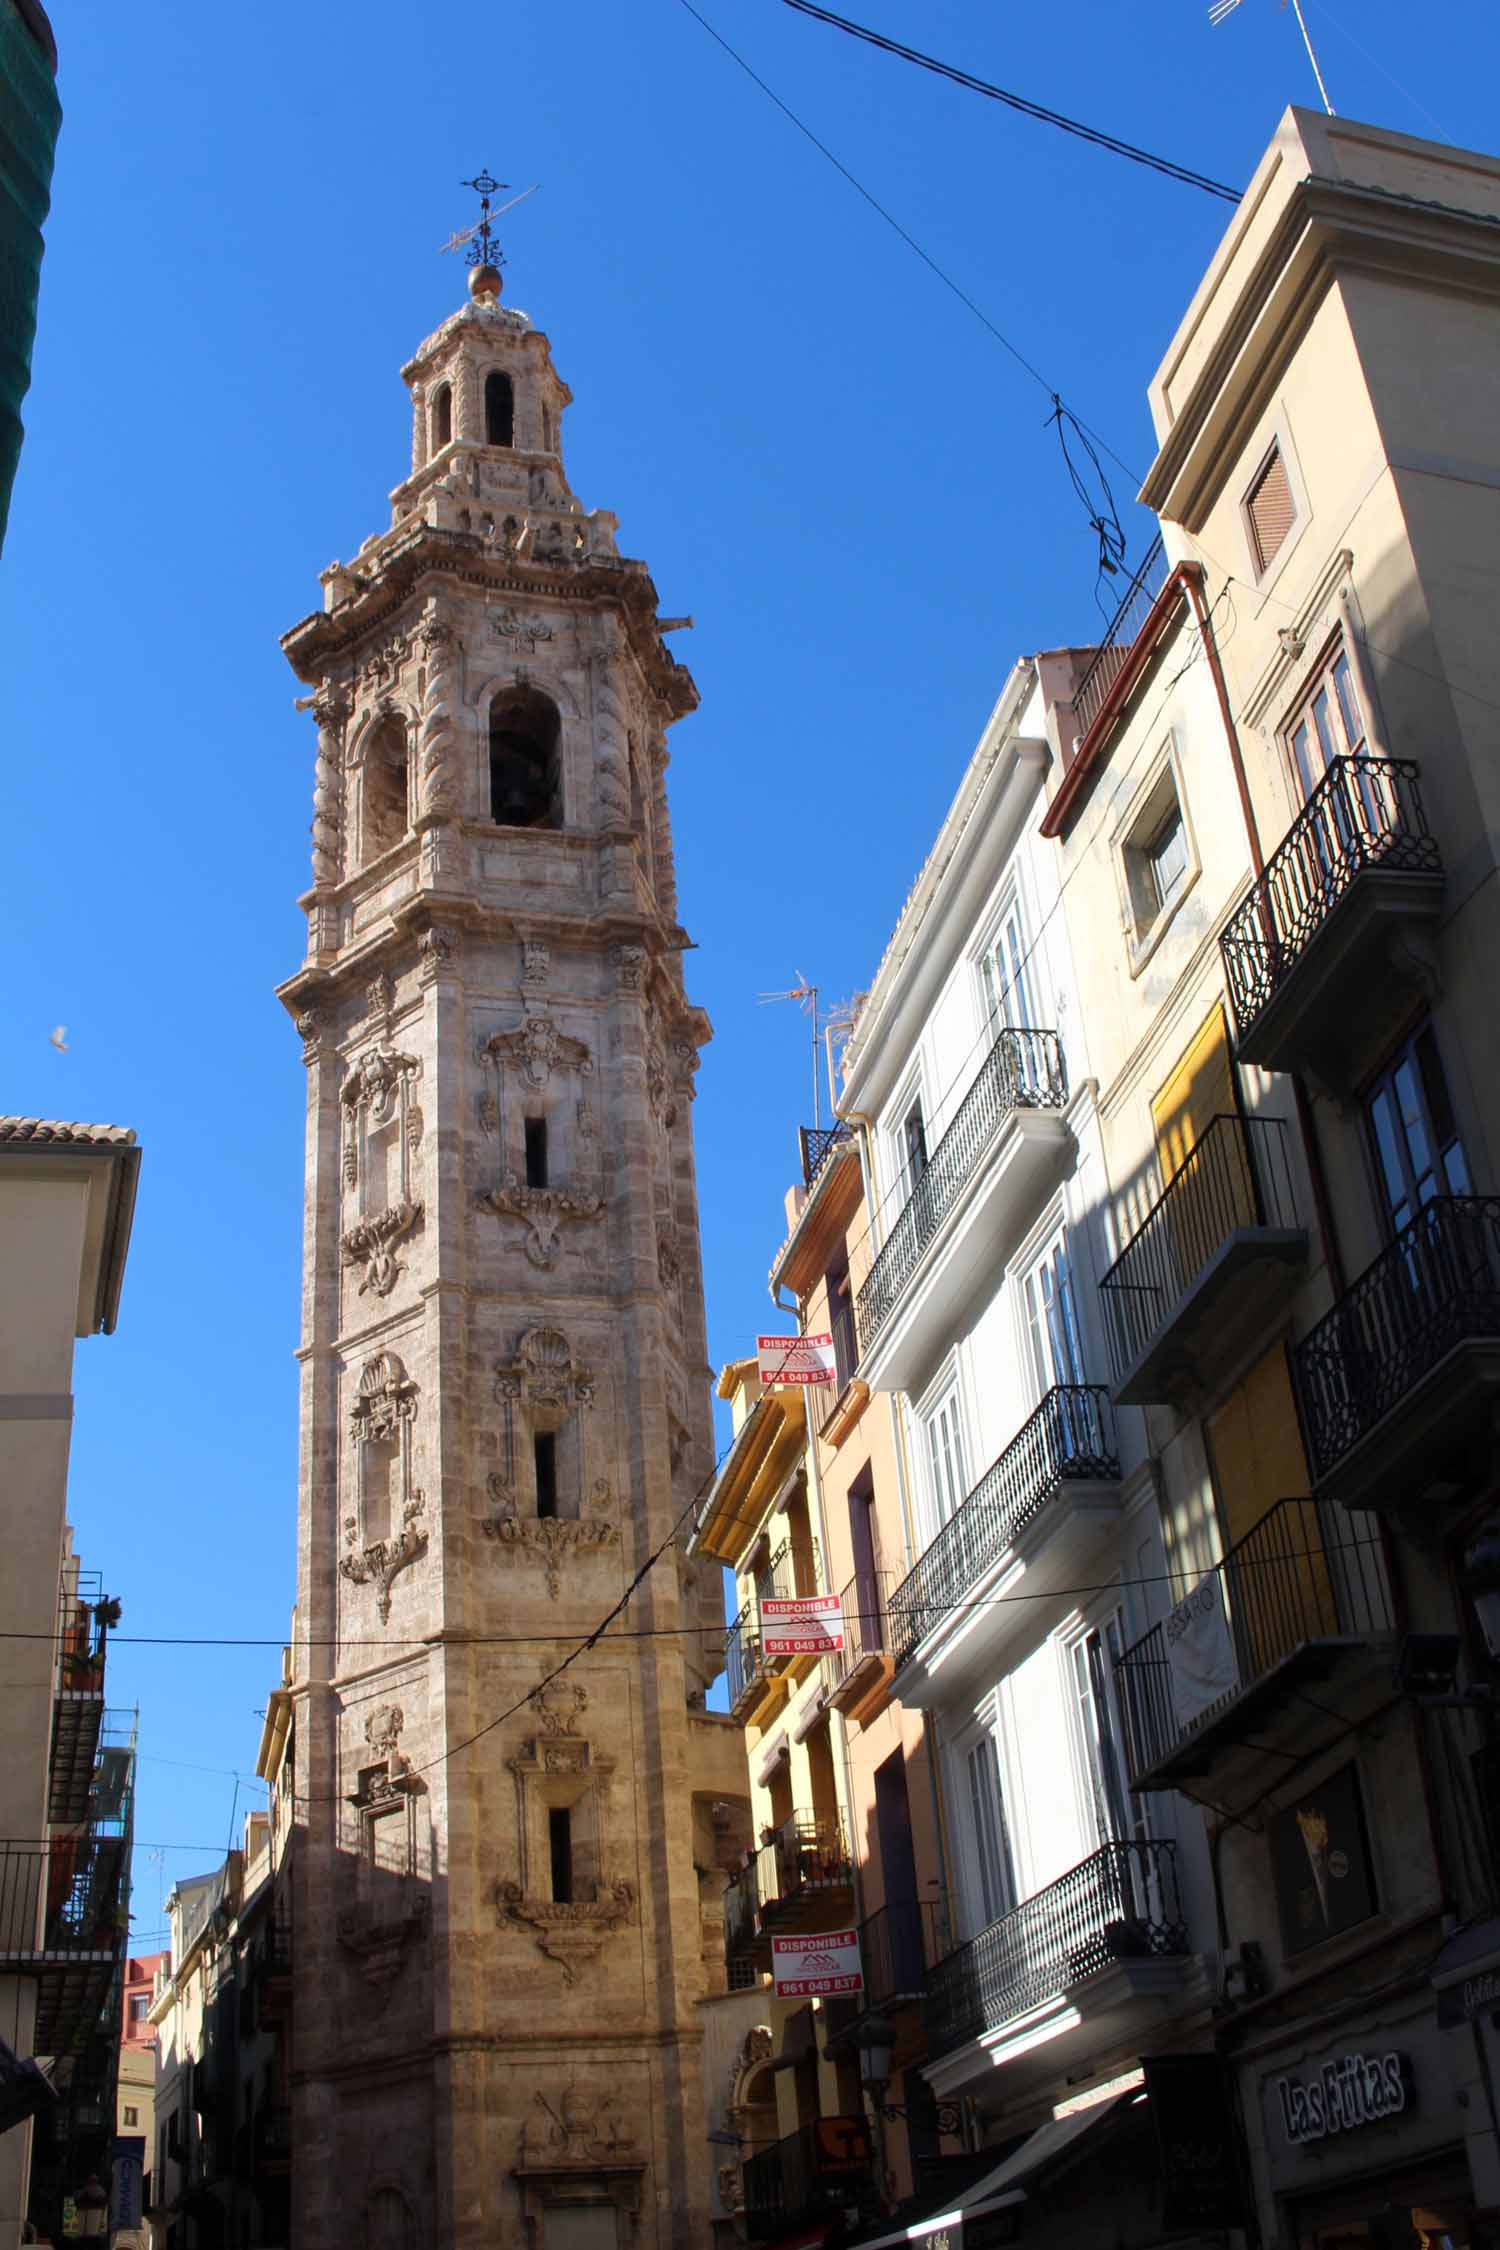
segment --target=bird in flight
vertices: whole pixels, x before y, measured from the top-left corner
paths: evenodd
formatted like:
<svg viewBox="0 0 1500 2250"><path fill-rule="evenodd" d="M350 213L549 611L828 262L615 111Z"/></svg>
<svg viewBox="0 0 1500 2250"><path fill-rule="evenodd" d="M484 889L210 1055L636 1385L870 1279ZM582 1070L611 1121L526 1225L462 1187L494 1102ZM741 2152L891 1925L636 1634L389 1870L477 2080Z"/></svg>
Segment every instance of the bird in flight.
<svg viewBox="0 0 1500 2250"><path fill-rule="evenodd" d="M49 1035L51 1044L60 1052L67 1052L66 1025L57 1025Z"/></svg>

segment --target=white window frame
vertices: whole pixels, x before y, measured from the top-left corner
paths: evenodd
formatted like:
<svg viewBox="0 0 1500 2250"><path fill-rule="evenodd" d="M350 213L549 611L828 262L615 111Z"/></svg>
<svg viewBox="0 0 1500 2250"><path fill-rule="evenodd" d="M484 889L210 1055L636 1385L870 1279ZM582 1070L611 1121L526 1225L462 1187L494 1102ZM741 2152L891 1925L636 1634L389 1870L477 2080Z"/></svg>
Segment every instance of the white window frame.
<svg viewBox="0 0 1500 2250"><path fill-rule="evenodd" d="M1082 1321L1075 1234L1065 1216L1057 1215L1013 1268L1017 1329L1022 1362L1031 1375L1034 1405L1059 1379L1087 1385L1091 1360L1089 1340ZM1032 1315L1031 1290L1044 1268L1050 1267L1059 1249L1062 1253L1071 1309L1071 1319L1080 1367L1063 1379L1054 1368L1049 1373L1038 1364L1037 1324Z"/></svg>
<svg viewBox="0 0 1500 2250"><path fill-rule="evenodd" d="M1108 1646L1111 1628L1115 1629L1120 1654L1132 1645L1131 1620L1123 1587L1114 1587L1060 1636L1081 1833L1087 1839L1098 1837L1092 1755L1086 1734L1078 1676L1079 1662L1087 1663L1087 1642L1096 1632L1105 1643L1107 1694L1111 1700L1110 1721L1119 1759L1118 1784L1126 1834L1122 1841L1148 1840L1153 1833L1145 1801L1130 1791L1125 1766L1125 1732L1119 1693L1113 1677L1113 1653ZM1089 1841L1089 1854L1102 1847L1102 1841Z"/></svg>
<svg viewBox="0 0 1500 2250"><path fill-rule="evenodd" d="M984 934L971 953L974 981L977 1033L992 1043L1003 1025L996 1020L991 997L991 967L1003 945L1009 929L1013 923L1021 939L1021 962L1017 977L1029 1002L1029 1011L1034 1020L1014 1027L1032 1029L1042 1029L1046 1008L1039 942L1030 935L1034 919L1018 872L1007 881L997 907L984 926Z"/></svg>
<svg viewBox="0 0 1500 2250"><path fill-rule="evenodd" d="M906 1122L914 1105L921 1106L924 1135L929 1162L932 1148L932 1118L920 1058L914 1065L889 1107L884 1135L890 1182L881 1233L883 1243L916 1185L910 1174L905 1133Z"/></svg>
<svg viewBox="0 0 1500 2250"><path fill-rule="evenodd" d="M1110 839L1131 979L1140 975L1195 888L1201 874L1201 862L1174 729L1167 736ZM1144 864L1148 844L1159 831L1173 797L1181 820L1187 860L1183 877L1170 897L1148 908L1145 887L1148 877Z"/></svg>
<svg viewBox="0 0 1500 2250"><path fill-rule="evenodd" d="M1017 1858L1017 1844L1008 1809L1009 1771L993 1694L971 1724L952 1742L954 1788L949 1799L961 1808L959 1821L961 1894L964 1937L972 1937L1016 1908L1023 1896ZM977 1826L974 1797L976 1757L989 1768L996 1786L994 1841L999 1864L987 1870L987 1854ZM996 1879L992 1892L988 1874Z"/></svg>
<svg viewBox="0 0 1500 2250"><path fill-rule="evenodd" d="M913 1409L919 1440L917 1448L921 1464L923 1549L932 1542L961 1505L973 1483L973 1421L969 1414L962 1374L956 1355L951 1355ZM957 1437L959 1489L951 1495L952 1505L944 1512L933 1446L933 1429L940 1416L949 1416L949 1428Z"/></svg>

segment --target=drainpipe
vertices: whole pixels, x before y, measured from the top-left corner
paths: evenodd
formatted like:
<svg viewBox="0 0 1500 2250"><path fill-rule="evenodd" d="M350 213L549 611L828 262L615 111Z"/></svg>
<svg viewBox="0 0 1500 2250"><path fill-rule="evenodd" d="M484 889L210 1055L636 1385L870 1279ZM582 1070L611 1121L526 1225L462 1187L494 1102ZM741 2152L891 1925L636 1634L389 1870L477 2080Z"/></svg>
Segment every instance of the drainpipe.
<svg viewBox="0 0 1500 2250"><path fill-rule="evenodd" d="M1202 564L1185 565L1185 580L1212 676L1237 789L1254 874L1258 884L1264 877L1264 860L1240 744L1204 590L1205 573ZM1303 1075L1294 1071L1291 1075L1299 1127L1306 1155L1316 1216L1334 1297L1343 1295L1346 1283L1337 1236L1334 1227L1325 1171L1310 1100Z"/></svg>

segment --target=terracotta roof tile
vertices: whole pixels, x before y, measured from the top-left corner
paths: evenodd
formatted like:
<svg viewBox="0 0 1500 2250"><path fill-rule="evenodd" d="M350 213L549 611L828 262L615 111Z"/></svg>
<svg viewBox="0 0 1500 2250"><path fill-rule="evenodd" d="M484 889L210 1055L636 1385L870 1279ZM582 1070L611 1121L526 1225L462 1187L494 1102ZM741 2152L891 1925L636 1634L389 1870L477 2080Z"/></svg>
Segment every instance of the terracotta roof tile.
<svg viewBox="0 0 1500 2250"><path fill-rule="evenodd" d="M135 1130L110 1124L60 1121L0 1115L0 1142L29 1142L57 1145L135 1145Z"/></svg>

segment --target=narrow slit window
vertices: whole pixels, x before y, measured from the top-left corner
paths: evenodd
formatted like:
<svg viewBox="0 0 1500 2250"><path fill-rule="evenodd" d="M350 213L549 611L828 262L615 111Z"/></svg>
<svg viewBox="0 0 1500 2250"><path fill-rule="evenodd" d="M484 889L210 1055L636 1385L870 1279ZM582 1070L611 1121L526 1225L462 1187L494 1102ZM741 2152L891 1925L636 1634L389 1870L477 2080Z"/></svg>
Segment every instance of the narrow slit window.
<svg viewBox="0 0 1500 2250"><path fill-rule="evenodd" d="M555 1432L537 1433L534 1443L537 1514L539 1518L553 1518L558 1514L558 1488Z"/></svg>
<svg viewBox="0 0 1500 2250"><path fill-rule="evenodd" d="M505 372L494 370L487 375L484 390L486 441L489 445L507 447L513 445L514 423L514 400L511 379Z"/></svg>
<svg viewBox="0 0 1500 2250"><path fill-rule="evenodd" d="M549 1185L548 1168L548 1126L545 1117L527 1116L524 1122L526 1185L530 1188L545 1188Z"/></svg>
<svg viewBox="0 0 1500 2250"><path fill-rule="evenodd" d="M573 1862L571 1820L571 1809L566 1807L549 1808L549 1843L552 1899L555 1903L568 1904L573 1902Z"/></svg>

